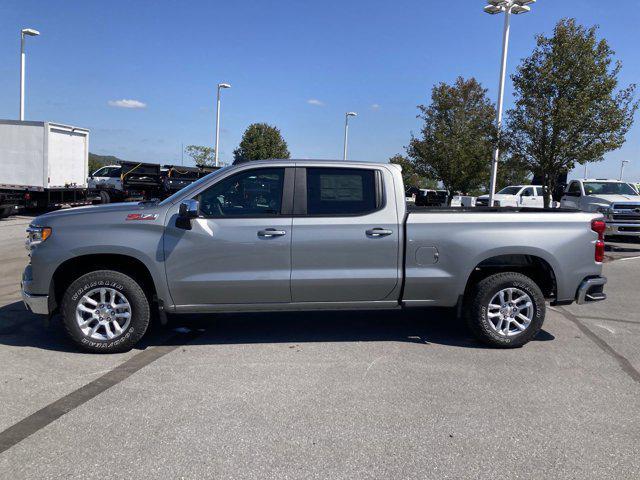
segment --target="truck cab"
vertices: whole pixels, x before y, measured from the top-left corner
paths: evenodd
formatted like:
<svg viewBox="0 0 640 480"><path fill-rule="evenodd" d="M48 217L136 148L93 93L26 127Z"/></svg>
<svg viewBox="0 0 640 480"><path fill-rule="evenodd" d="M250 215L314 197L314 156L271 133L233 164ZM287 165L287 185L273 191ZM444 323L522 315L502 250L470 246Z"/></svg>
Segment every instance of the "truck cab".
<svg viewBox="0 0 640 480"><path fill-rule="evenodd" d="M122 184L121 177L122 169L121 165L106 165L93 172L87 181L89 189L97 189L106 187L121 190L122 188Z"/></svg>
<svg viewBox="0 0 640 480"><path fill-rule="evenodd" d="M580 179L570 181L561 200L561 208L572 208L587 212L600 213L605 216L608 235L640 236L640 195L630 184L619 180L603 179Z"/></svg>
<svg viewBox="0 0 640 480"><path fill-rule="evenodd" d="M543 187L540 185L515 185L505 187L494 195L495 206L506 207L531 208L544 208L544 202ZM488 206L489 195L481 195L476 202L476 206Z"/></svg>

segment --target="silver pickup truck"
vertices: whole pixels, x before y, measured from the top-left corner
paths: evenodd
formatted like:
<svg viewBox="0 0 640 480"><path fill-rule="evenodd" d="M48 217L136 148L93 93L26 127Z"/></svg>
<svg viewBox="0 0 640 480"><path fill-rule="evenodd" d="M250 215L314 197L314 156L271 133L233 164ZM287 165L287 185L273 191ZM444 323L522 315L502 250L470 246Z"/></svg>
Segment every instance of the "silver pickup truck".
<svg viewBox="0 0 640 480"><path fill-rule="evenodd" d="M203 178L161 202L117 204L71 209L36 217L27 232L30 261L23 274L22 291L24 302L33 313L49 315L60 311L67 333L84 351L111 352L130 349L143 337L154 312L162 322L169 314L238 311L393 309L424 307L456 307L478 339L497 347L518 347L532 339L543 325L546 299L553 304L604 300L602 272L604 223L600 214L565 211L487 209L408 208L400 168L389 164L351 162L274 160L251 162L222 169Z"/></svg>

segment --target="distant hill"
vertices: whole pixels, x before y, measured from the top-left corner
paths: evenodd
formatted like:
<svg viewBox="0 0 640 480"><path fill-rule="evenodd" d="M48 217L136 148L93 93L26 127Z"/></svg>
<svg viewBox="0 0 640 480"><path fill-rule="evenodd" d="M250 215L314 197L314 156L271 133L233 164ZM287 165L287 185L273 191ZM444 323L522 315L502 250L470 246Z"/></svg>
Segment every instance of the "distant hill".
<svg viewBox="0 0 640 480"><path fill-rule="evenodd" d="M101 155L95 154L90 152L88 160L89 166L89 170L90 174L102 166L111 164L115 164L124 160L112 155Z"/></svg>

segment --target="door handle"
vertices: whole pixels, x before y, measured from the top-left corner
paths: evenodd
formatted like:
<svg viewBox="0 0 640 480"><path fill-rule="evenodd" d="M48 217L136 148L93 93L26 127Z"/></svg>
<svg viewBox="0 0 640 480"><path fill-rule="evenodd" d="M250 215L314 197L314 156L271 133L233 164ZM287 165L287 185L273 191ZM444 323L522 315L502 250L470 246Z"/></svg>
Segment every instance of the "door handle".
<svg viewBox="0 0 640 480"><path fill-rule="evenodd" d="M380 228L374 228L366 231L366 235L372 237L381 237L390 235L394 232L391 230Z"/></svg>
<svg viewBox="0 0 640 480"><path fill-rule="evenodd" d="M259 237L268 238L282 236L286 235L286 231L282 230L278 230L274 228L266 228L268 229L258 231L257 234Z"/></svg>

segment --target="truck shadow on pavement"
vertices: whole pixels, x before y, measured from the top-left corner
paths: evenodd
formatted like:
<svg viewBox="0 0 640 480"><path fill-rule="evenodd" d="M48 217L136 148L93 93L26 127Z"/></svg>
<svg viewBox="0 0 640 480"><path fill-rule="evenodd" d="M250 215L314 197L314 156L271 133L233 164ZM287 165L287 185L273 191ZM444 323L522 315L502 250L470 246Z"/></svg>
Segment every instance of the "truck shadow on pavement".
<svg viewBox="0 0 640 480"><path fill-rule="evenodd" d="M325 342L357 342L384 341L442 345L478 349L487 348L473 337L462 320L457 319L453 310L432 308L406 311L361 311L246 313L171 316L168 325L164 326L154 323L136 349L141 349L180 341L179 332L194 331L201 333L191 338L188 344L207 345L240 344ZM38 348L63 352L78 352L73 343L67 338L58 316L47 322L27 311L20 301L0 307L0 345ZM534 341L550 341L556 338L543 329Z"/></svg>

